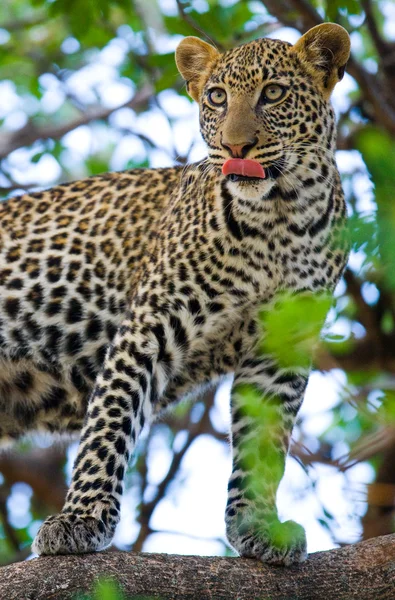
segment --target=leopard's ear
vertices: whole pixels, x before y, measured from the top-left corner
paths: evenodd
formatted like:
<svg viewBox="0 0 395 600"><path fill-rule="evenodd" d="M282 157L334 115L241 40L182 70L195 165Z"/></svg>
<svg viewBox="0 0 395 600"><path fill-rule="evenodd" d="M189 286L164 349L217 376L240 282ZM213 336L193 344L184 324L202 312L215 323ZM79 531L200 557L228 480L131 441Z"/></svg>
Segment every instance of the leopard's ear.
<svg viewBox="0 0 395 600"><path fill-rule="evenodd" d="M219 56L219 52L212 46L196 37L191 36L183 39L177 47L175 56L177 67L181 75L186 82L188 92L194 100L199 101L202 89L210 74L214 63Z"/></svg>
<svg viewBox="0 0 395 600"><path fill-rule="evenodd" d="M332 23L324 23L313 28L300 38L293 48L309 73L317 79L325 97L329 97L336 83L342 79L350 53L350 39L349 35L345 29L339 25Z"/></svg>

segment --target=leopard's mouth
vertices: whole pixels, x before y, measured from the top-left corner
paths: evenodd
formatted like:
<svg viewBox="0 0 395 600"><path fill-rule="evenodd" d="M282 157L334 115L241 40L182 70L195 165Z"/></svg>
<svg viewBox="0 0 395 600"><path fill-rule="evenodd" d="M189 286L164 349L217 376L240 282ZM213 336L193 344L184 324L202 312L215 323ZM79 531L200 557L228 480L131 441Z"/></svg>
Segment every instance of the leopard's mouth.
<svg viewBox="0 0 395 600"><path fill-rule="evenodd" d="M285 158L281 156L275 163L264 167L265 174L265 178L253 177L244 175L240 175L232 173L226 176L226 180L233 182L241 182L245 183L258 184L268 180L274 180L281 176L283 172L285 165Z"/></svg>
<svg viewBox="0 0 395 600"><path fill-rule="evenodd" d="M239 175L232 173L226 177L229 181L236 182L244 182L255 183L259 183L263 181L262 178L256 177L252 177L244 175Z"/></svg>

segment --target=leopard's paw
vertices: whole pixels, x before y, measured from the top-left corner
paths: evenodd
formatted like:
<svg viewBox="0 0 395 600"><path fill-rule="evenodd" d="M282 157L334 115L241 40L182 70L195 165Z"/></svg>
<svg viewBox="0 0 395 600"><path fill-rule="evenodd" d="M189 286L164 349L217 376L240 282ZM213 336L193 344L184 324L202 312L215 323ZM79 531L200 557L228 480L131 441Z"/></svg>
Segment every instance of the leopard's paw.
<svg viewBox="0 0 395 600"><path fill-rule="evenodd" d="M236 528L232 523L228 523L227 530L228 540L241 556L255 558L267 564L282 566L289 566L303 562L307 558L305 530L302 526L293 521L289 521L282 523L277 520L273 520L269 525L260 523L258 527L256 523L248 525L247 522L239 521Z"/></svg>
<svg viewBox="0 0 395 600"><path fill-rule="evenodd" d="M32 551L40 555L71 554L75 554L91 552L103 549L111 542L112 536L106 529L102 522L92 517L81 517L75 514L62 513L47 518L40 528L36 536L32 546Z"/></svg>

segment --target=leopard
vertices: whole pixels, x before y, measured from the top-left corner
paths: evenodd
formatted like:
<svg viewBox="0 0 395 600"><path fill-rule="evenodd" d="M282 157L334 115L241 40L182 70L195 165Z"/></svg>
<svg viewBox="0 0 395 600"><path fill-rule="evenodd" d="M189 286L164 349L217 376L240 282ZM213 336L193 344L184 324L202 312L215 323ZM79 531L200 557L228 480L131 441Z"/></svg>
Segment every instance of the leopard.
<svg viewBox="0 0 395 600"><path fill-rule="evenodd" d="M104 174L7 199L0 206L0 439L2 447L32 432L80 435L70 487L62 511L42 522L31 548L39 555L91 553L109 547L119 520L125 473L142 429L174 404L232 376L230 444L232 460L225 517L227 539L237 553L269 564L290 566L306 559L306 537L303 527L294 521L280 521L275 497L284 472L292 432L304 395L312 364L285 364L264 347L265 333L260 314L277 312L280 295L332 294L347 262L346 207L336 160L336 121L330 98L335 85L343 78L350 51L349 34L339 24L325 23L308 30L295 44L272 38L259 38L223 52L195 36L183 38L176 50L176 64L190 96L199 104L200 128L208 156L197 163L157 169L144 168ZM270 409L271 418L259 419L248 409L246 397L252 389L257 406ZM259 494L254 486L251 472L259 475ZM276 456L276 468L268 457Z"/></svg>

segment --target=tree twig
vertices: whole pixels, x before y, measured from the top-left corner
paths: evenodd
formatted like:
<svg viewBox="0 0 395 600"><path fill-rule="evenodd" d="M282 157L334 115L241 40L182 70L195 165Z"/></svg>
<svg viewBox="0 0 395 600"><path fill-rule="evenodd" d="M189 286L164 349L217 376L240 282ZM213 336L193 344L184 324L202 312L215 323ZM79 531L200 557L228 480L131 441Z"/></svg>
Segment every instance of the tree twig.
<svg viewBox="0 0 395 600"><path fill-rule="evenodd" d="M67 490L62 471L62 465L65 459L65 451L60 447L48 449L35 449L27 453L7 452L0 455L0 470L7 484L10 486L17 482L23 481L29 485L33 490L35 499L45 506L47 510L60 510L63 505L64 500Z"/></svg>
<svg viewBox="0 0 395 600"><path fill-rule="evenodd" d="M48 20L48 16L43 14L33 15L22 19L17 19L3 23L1 27L9 32L12 32L21 30L25 30L32 27L46 23Z"/></svg>
<svg viewBox="0 0 395 600"><path fill-rule="evenodd" d="M209 415L209 410L206 404L204 412L198 423L189 427L187 438L182 448L178 451L173 453L173 457L168 470L165 476L158 486L154 497L147 503L142 502L139 519L141 526L138 536L133 545L133 551L141 551L143 543L149 534L149 526L150 520L156 508L165 495L170 485L174 480L178 472L183 459L192 444L201 433L205 432Z"/></svg>
<svg viewBox="0 0 395 600"><path fill-rule="evenodd" d="M389 44L384 40L379 31L375 17L373 13L373 8L371 0L361 0L361 5L364 11L365 15L365 21L374 45L380 58L385 61L390 50Z"/></svg>
<svg viewBox="0 0 395 600"><path fill-rule="evenodd" d="M214 46L220 51L225 50L224 46L216 39L208 35L208 33L201 29L199 25L185 10L185 8L181 0L176 0L178 10L179 14L182 19L186 23L197 33L199 37L204 37Z"/></svg>

